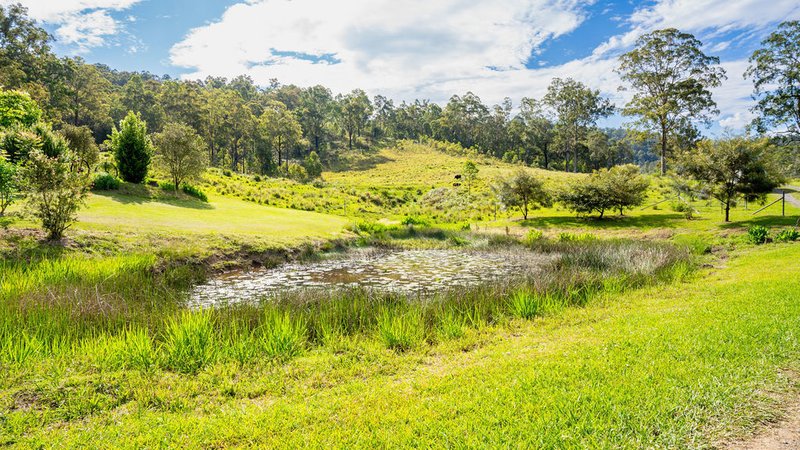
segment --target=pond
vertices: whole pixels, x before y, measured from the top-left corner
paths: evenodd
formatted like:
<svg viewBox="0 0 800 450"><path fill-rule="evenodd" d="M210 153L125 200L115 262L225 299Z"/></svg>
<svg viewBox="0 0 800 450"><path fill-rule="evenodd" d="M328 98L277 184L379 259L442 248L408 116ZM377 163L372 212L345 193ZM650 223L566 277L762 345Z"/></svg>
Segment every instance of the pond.
<svg viewBox="0 0 800 450"><path fill-rule="evenodd" d="M286 264L276 268L231 272L194 287L190 295L190 304L195 307L219 306L239 302L256 302L299 290L330 290L359 288L400 294L412 297L426 297L442 291L460 287L469 287L495 281L532 275L554 257L521 250L496 251L450 250L415 250L387 251L372 249L363 249L309 263Z"/></svg>

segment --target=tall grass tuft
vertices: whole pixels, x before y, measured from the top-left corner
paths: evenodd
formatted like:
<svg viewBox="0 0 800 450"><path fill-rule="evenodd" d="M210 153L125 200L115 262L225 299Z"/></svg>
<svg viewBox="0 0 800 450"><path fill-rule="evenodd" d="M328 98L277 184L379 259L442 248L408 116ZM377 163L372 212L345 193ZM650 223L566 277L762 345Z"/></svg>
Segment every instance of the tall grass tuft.
<svg viewBox="0 0 800 450"><path fill-rule="evenodd" d="M512 296L510 300L510 307L513 315L519 318L528 319L532 319L541 314L543 311L542 297L526 290L517 290Z"/></svg>
<svg viewBox="0 0 800 450"><path fill-rule="evenodd" d="M306 325L304 321L299 319L293 320L287 311L279 311L268 308L265 312L265 320L262 326L261 343L264 351L267 356L278 361L285 361L299 355L304 350L306 339Z"/></svg>
<svg viewBox="0 0 800 450"><path fill-rule="evenodd" d="M198 312L190 312L186 311L177 317L169 320L167 324L164 348L167 367L179 372L192 374L197 372L213 361L215 355L214 340L214 328L211 313L206 311Z"/></svg>
<svg viewBox="0 0 800 450"><path fill-rule="evenodd" d="M386 348L398 351L406 351L412 349L424 339L424 322L421 314L418 308L412 307L406 308L387 308L382 311L378 319L378 335L380 340Z"/></svg>

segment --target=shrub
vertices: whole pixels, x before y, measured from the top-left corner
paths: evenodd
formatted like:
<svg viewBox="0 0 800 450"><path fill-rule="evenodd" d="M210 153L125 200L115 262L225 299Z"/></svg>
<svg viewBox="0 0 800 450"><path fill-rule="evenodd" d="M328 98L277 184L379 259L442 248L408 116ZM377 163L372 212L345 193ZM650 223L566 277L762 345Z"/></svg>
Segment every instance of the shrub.
<svg viewBox="0 0 800 450"><path fill-rule="evenodd" d="M40 150L35 150L30 154L26 163L20 170L20 178L25 189L27 205L33 216L39 219L44 229L48 231L50 240L60 240L65 230L77 220L77 212L85 200L89 186L89 180L82 174L73 171L73 153L67 150L55 157L49 157Z"/></svg>
<svg viewBox="0 0 800 450"><path fill-rule="evenodd" d="M302 352L304 348L306 339L306 324L300 320L292 320L287 312L279 312L267 310L265 323L263 327L263 332L261 336L261 341L265 354L269 357L280 361L284 361L296 356Z"/></svg>
<svg viewBox="0 0 800 450"><path fill-rule="evenodd" d="M228 169L224 169L222 173L223 173L223 176L228 177L232 177L232 172Z"/></svg>
<svg viewBox="0 0 800 450"><path fill-rule="evenodd" d="M793 229L784 229L775 235L774 241L779 242L784 242L795 241L800 239L800 231Z"/></svg>
<svg viewBox="0 0 800 450"><path fill-rule="evenodd" d="M596 240L596 236L590 233L586 233L576 234L565 232L559 233L559 241L564 242L574 242L591 241Z"/></svg>
<svg viewBox="0 0 800 450"><path fill-rule="evenodd" d="M174 183L170 182L159 182L157 183L159 188L165 191L175 192L176 191Z"/></svg>
<svg viewBox="0 0 800 450"><path fill-rule="evenodd" d="M92 186L92 190L104 191L115 190L119 189L121 185L121 181L116 177L112 175L105 173L101 173L96 175L93 181Z"/></svg>
<svg viewBox="0 0 800 450"><path fill-rule="evenodd" d="M147 176L153 152L152 145L147 134L147 124L136 114L130 112L120 123L120 129L113 129L111 139L111 147L114 153L119 174L124 181L138 184L143 182Z"/></svg>
<svg viewBox="0 0 800 450"><path fill-rule="evenodd" d="M749 228L748 231L747 239L750 243L758 245L766 243L769 236L769 232L767 228L763 226L759 225L754 225Z"/></svg>
<svg viewBox="0 0 800 450"><path fill-rule="evenodd" d="M166 363L168 367L178 372L187 373L196 373L207 365L213 360L214 354L213 324L211 315L207 312L187 312L177 318L173 318L168 322L164 347L166 355Z"/></svg>
<svg viewBox="0 0 800 450"><path fill-rule="evenodd" d="M0 216L4 215L6 209L13 203L16 198L17 192L17 186L15 180L16 170L16 166L9 162L7 162L0 154Z"/></svg>
<svg viewBox="0 0 800 450"><path fill-rule="evenodd" d="M409 226L428 226L429 222L421 218L413 216L407 216L400 222L404 225Z"/></svg>
<svg viewBox="0 0 800 450"><path fill-rule="evenodd" d="M526 244L531 245L535 243L544 239L544 235L542 231L533 229L528 232L525 238L525 240Z"/></svg>
<svg viewBox="0 0 800 450"><path fill-rule="evenodd" d="M198 188L192 185L186 184L182 184L181 188L184 193L190 196L198 199L204 202L208 202L207 195Z"/></svg>
<svg viewBox="0 0 800 450"><path fill-rule="evenodd" d="M317 153L313 151L304 159L303 166L307 173L307 176L313 179L321 176L323 170L323 166Z"/></svg>

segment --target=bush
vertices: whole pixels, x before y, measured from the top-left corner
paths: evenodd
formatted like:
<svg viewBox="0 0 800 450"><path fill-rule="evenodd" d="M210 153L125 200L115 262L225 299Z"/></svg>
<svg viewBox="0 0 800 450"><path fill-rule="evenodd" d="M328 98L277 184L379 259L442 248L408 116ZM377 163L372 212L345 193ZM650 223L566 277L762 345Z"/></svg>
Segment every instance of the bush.
<svg viewBox="0 0 800 450"><path fill-rule="evenodd" d="M767 228L763 226L759 225L754 225L749 228L748 231L747 239L750 243L758 245L766 243L769 236L769 232Z"/></svg>
<svg viewBox="0 0 800 450"><path fill-rule="evenodd" d="M596 236L590 233L586 233L576 234L565 232L559 233L559 241L564 242L574 242L591 241L596 240Z"/></svg>
<svg viewBox="0 0 800 450"><path fill-rule="evenodd" d="M16 170L16 166L9 162L7 162L0 154L0 216L3 216L7 207L11 205L16 198L17 192L17 186L15 180Z"/></svg>
<svg viewBox="0 0 800 450"><path fill-rule="evenodd" d="M166 191L170 192L174 192L176 191L174 183L170 182L158 182L158 187L163 190Z"/></svg>
<svg viewBox="0 0 800 450"><path fill-rule="evenodd" d="M72 152L68 150L55 157L49 157L40 150L35 150L29 156L27 161L20 171L21 186L24 186L27 205L33 216L40 220L43 228L48 231L50 240L60 240L65 230L77 220L77 212L84 203L90 183L86 175L72 171L74 159Z"/></svg>
<svg viewBox="0 0 800 450"><path fill-rule="evenodd" d="M542 231L533 229L528 232L525 238L525 240L526 244L531 245L535 243L544 239L544 235Z"/></svg>
<svg viewBox="0 0 800 450"><path fill-rule="evenodd" d="M185 373L196 373L210 363L214 358L213 337L213 324L211 315L207 312L185 312L178 318L172 319L167 323L166 337L164 346L167 366L175 371Z"/></svg>
<svg viewBox="0 0 800 450"><path fill-rule="evenodd" d="M112 175L105 173L101 173L96 175L93 181L92 186L93 190L103 191L116 190L120 188L121 184L121 180Z"/></svg>
<svg viewBox="0 0 800 450"><path fill-rule="evenodd" d="M404 225L409 226L428 226L429 222L423 219L413 216L407 216L400 222Z"/></svg>
<svg viewBox="0 0 800 450"><path fill-rule="evenodd" d="M232 172L228 169L224 169L222 172L224 177L232 177Z"/></svg>
<svg viewBox="0 0 800 450"><path fill-rule="evenodd" d="M774 241L779 242L784 242L795 241L800 239L800 231L793 229L784 229L775 235Z"/></svg>
<svg viewBox="0 0 800 450"><path fill-rule="evenodd" d="M113 129L111 139L111 148L113 149L119 174L124 181L137 184L141 183L146 179L153 153L152 145L147 134L147 124L136 114L130 112L120 123L120 129Z"/></svg>
<svg viewBox="0 0 800 450"><path fill-rule="evenodd" d="M192 185L186 184L181 185L181 190L186 194L190 196L200 200L203 202L208 202L207 195L198 188Z"/></svg>

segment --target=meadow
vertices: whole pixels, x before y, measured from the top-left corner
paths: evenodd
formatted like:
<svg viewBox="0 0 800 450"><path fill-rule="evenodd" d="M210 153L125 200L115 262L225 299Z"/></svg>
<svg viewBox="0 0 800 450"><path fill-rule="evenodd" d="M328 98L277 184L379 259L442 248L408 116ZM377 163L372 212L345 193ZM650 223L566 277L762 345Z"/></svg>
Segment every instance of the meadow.
<svg viewBox="0 0 800 450"><path fill-rule="evenodd" d="M208 203L148 186L124 186L118 191L93 193L64 245L45 244L26 219L14 218L4 221L0 286L0 442L11 447L205 447L500 446L521 445L570 448L713 447L748 435L760 424L779 418L782 405L797 392L796 370L800 369L795 332L800 316L796 300L800 247L793 243L751 244L746 233L753 224L767 226L771 237L795 224L800 210L789 203L784 218L778 204L754 216L757 205L735 207L731 223L724 223L718 205L708 200L692 201L693 218L677 211L665 182L653 177L647 205L607 219L579 218L559 205L534 211L527 222L515 211L490 212L490 182L517 169L513 165L476 157L481 172L471 197L449 179L472 156L408 143L348 161L348 172L325 172L322 182L305 184L209 171L202 186L210 192ZM439 295L425 302L364 290L289 294L258 304L235 305L202 311L186 309L188 287L231 267L268 266L355 246L392 248L501 249L551 258L542 272ZM413 194L408 202L374 202L372 192L427 192L438 187L466 206L443 213ZM554 189L581 175L529 169ZM346 215L335 204L345 197L355 203ZM298 209L300 200L319 206ZM424 163L427 171L409 170Z"/></svg>

